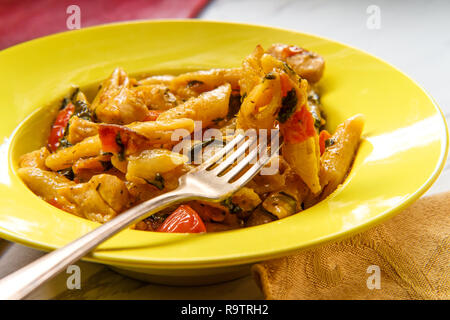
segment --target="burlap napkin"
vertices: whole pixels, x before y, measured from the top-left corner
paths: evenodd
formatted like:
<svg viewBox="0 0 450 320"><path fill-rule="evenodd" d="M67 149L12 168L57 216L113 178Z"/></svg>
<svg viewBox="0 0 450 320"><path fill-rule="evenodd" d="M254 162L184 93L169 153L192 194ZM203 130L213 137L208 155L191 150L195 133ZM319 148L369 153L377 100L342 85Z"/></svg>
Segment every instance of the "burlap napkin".
<svg viewBox="0 0 450 320"><path fill-rule="evenodd" d="M342 241L299 252L290 256L253 265L253 274L267 299L450 299L449 285L450 281L450 191L420 199L407 209L389 220L367 231Z"/></svg>

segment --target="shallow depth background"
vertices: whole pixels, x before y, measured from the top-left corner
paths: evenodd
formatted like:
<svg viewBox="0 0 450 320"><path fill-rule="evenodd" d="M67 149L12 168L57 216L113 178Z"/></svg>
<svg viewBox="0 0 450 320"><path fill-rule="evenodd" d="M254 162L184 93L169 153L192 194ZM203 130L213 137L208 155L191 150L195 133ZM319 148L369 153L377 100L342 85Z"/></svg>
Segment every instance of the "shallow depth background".
<svg viewBox="0 0 450 320"><path fill-rule="evenodd" d="M450 1L440 0L393 1L385 0L374 1L360 0L335 1L330 0L213 0L199 15L199 19L243 22L261 24L291 29L314 34L340 41L367 51L391 63L413 78L431 94L442 108L447 120L450 118L450 99L448 75L450 68L450 22L447 15L450 11ZM182 288L151 285L123 277L100 265L90 263L80 262L82 281L81 290L67 290L66 285L67 274L62 274L33 293L29 298L47 299L56 297L64 299L77 298L97 299L101 298L120 299L253 299L262 298L261 294L251 278L249 277L224 284L198 288ZM42 255L41 252L0 240L0 278ZM450 170L448 162L444 172L428 193L429 194L450 189ZM84 8L80 5L82 13Z"/></svg>

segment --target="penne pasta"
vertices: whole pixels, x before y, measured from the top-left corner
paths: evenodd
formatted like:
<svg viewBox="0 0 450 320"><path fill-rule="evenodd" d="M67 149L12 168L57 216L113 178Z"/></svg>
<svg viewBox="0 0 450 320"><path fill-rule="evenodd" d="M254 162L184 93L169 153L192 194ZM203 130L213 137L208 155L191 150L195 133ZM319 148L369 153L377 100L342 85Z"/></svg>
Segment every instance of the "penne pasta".
<svg viewBox="0 0 450 320"><path fill-rule="evenodd" d="M231 92L231 88L230 84L225 84L213 90L204 93L197 97L193 98L178 106L164 112L160 114L157 120L162 121L187 118L197 121L201 121L203 127L208 127L218 119L222 119L226 117L228 113L229 101Z"/></svg>
<svg viewBox="0 0 450 320"><path fill-rule="evenodd" d="M173 79L170 84L170 90L177 93L183 98L187 98L198 95L203 92L210 91L224 84L230 84L232 89L236 90L239 89L239 81L241 77L241 68L234 68L232 69L215 69L192 72L182 74L174 78Z"/></svg>
<svg viewBox="0 0 450 320"><path fill-rule="evenodd" d="M322 199L332 193L343 181L348 172L353 160L359 144L364 124L364 117L361 115L357 115L351 118L350 118L340 125L338 127L330 139L329 146L321 157L320 180L323 187Z"/></svg>
<svg viewBox="0 0 450 320"><path fill-rule="evenodd" d="M163 177L161 175L171 171L187 162L188 160L186 156L163 149L149 149L128 158L126 178L129 181L145 184L146 183L154 185L157 189L163 189L164 187Z"/></svg>
<svg viewBox="0 0 450 320"><path fill-rule="evenodd" d="M87 157L91 157L100 155L101 151L101 143L98 135L91 137L87 138L73 146L58 150L57 152L51 154L47 157L45 161L45 165L52 170L56 171L65 169L70 167L79 159Z"/></svg>

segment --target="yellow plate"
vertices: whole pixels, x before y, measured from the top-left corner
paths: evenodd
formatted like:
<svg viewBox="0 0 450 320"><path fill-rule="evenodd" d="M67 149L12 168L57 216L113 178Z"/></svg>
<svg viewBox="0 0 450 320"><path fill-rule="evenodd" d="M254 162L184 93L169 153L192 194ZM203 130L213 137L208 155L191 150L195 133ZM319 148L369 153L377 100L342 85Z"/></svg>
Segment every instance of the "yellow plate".
<svg viewBox="0 0 450 320"><path fill-rule="evenodd" d="M0 235L7 239L45 250L59 248L99 225L93 222L62 212L36 197L21 181L16 174L18 156L32 150L42 145L52 115L45 106L69 93L72 85L88 86L107 77L116 66L122 66L130 74L143 72L158 73L218 67L236 67L257 43L265 46L277 42L300 45L323 55L326 60L326 71L321 82L322 100L328 119L329 129L334 130L338 123L357 113L363 113L366 118L364 137L353 168L345 183L325 201L299 214L265 225L226 232L196 235L155 233L129 230L124 231L100 246L88 259L107 264L167 272L181 270L239 265L284 255L300 248L304 248L359 232L400 211L426 191L435 180L443 166L447 154L448 136L445 121L440 110L429 96L412 80L390 65L366 53L342 44L307 34L267 27L239 24L183 20L136 22L106 25L58 34L24 43L0 52L0 142Z"/></svg>

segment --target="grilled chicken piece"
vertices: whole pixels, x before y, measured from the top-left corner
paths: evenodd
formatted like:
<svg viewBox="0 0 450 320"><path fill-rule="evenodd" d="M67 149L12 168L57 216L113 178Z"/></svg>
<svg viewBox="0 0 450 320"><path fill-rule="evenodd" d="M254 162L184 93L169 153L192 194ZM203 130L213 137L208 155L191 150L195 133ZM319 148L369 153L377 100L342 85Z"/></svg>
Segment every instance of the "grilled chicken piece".
<svg viewBox="0 0 450 320"><path fill-rule="evenodd" d="M321 56L316 53L312 52L296 46L292 46L283 44L274 44L266 51L271 55L285 62L301 77L307 79L310 83L314 83L319 81L322 76L324 70L325 64L324 60Z"/></svg>
<svg viewBox="0 0 450 320"><path fill-rule="evenodd" d="M18 169L19 175L31 190L46 201L61 209L81 217L85 217L91 220L104 223L109 220L127 208L130 203L130 196L125 183L115 176L107 174L102 174L92 177L89 182L85 183L77 184L58 173L43 170L36 168L27 167Z"/></svg>
<svg viewBox="0 0 450 320"><path fill-rule="evenodd" d="M144 100L131 89L132 84L126 73L121 68L116 68L109 78L104 81L97 95L91 105L91 109L98 120L105 123L126 124L136 121L142 121L150 114Z"/></svg>
<svg viewBox="0 0 450 320"><path fill-rule="evenodd" d="M78 117L74 115L70 120L68 130L68 135L67 140L73 145L83 140L88 137L94 136L98 134L98 124Z"/></svg>
<svg viewBox="0 0 450 320"><path fill-rule="evenodd" d="M28 153L21 156L19 160L19 166L22 168L27 167L38 168L43 170L47 170L48 169L45 164L45 160L49 155L50 153L46 147L41 147L43 148Z"/></svg>
<svg viewBox="0 0 450 320"><path fill-rule="evenodd" d="M91 220L103 223L111 219L128 207L130 202L128 190L124 182L115 176L107 174L100 174L91 178L89 182L69 186L60 190L59 193L76 206L76 214L87 218Z"/></svg>
<svg viewBox="0 0 450 320"><path fill-rule="evenodd" d="M74 186L74 182L66 178L62 175L56 172L46 171L39 168L27 167L18 169L18 174L25 183L33 192L46 201L63 210L76 214L76 210L74 204L69 201L63 196L60 194L60 190Z"/></svg>

